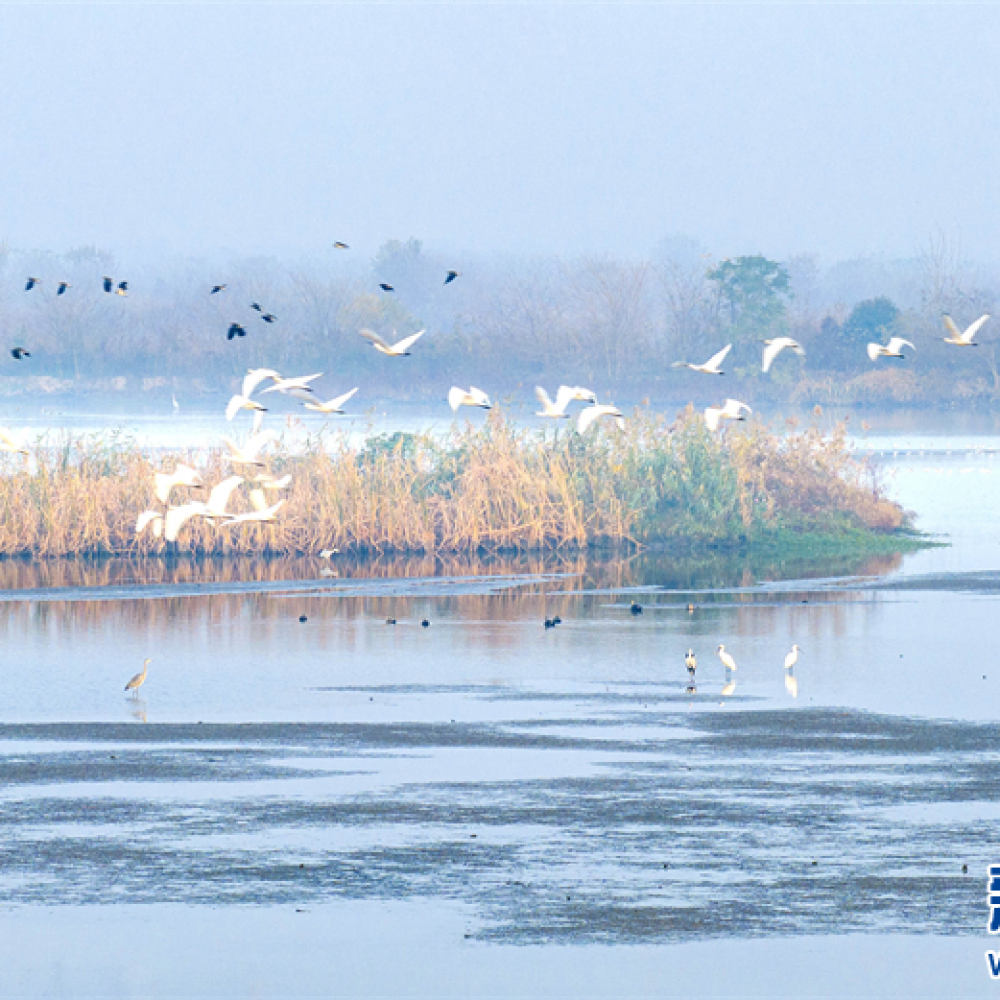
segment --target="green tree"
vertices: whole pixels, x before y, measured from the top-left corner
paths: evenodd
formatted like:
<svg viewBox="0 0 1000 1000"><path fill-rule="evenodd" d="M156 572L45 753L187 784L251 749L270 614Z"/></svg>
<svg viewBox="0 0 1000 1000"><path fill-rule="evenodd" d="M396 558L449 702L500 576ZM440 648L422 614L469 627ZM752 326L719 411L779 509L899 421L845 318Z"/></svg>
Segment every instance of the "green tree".
<svg viewBox="0 0 1000 1000"><path fill-rule="evenodd" d="M783 266L760 255L727 259L708 271L708 277L717 287L733 340L760 339L775 333L784 325L787 301L793 296L788 272Z"/></svg>
<svg viewBox="0 0 1000 1000"><path fill-rule="evenodd" d="M897 333L900 310L888 297L878 297L859 302L855 305L844 324L842 334L843 350L851 355L862 356L868 342L883 342Z"/></svg>

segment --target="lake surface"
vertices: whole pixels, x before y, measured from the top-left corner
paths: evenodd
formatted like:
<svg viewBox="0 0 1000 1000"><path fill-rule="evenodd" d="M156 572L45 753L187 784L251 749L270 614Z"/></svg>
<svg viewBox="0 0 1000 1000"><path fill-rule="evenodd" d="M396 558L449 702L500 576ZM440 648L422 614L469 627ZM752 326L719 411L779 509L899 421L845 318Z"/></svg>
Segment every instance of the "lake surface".
<svg viewBox="0 0 1000 1000"><path fill-rule="evenodd" d="M727 553L693 561L649 553L618 561L589 557L459 560L0 563L0 966L8 970L0 995L560 995L981 996L996 991L986 968L987 866L1000 862L1000 670L994 652L1000 581L995 501L1000 437L991 419L922 425L894 417L857 436L857 446L875 452L895 495L949 545L904 555L777 562ZM126 697L122 687L147 656L153 659L140 699ZM689 646L699 656L694 693L682 661ZM714 652L721 641L739 665L728 674ZM793 642L803 650L791 676L781 666Z"/></svg>

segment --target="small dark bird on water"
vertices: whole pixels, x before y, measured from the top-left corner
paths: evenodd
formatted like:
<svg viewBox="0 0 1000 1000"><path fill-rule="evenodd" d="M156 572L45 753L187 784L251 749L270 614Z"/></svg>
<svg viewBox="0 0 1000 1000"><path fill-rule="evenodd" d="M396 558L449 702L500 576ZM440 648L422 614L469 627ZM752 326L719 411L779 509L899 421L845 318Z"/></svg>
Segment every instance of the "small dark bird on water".
<svg viewBox="0 0 1000 1000"><path fill-rule="evenodd" d="M396 625L397 623L396 619L392 618L387 618L385 623L388 625Z"/></svg>
<svg viewBox="0 0 1000 1000"><path fill-rule="evenodd" d="M421 621L421 627L426 628L430 627L431 622L430 624L429 620L425 619Z"/></svg>
<svg viewBox="0 0 1000 1000"><path fill-rule="evenodd" d="M269 313L262 314L262 320L266 323L270 324L275 322L276 318L275 316Z"/></svg>
<svg viewBox="0 0 1000 1000"><path fill-rule="evenodd" d="M112 278L105 276L102 280L103 286L103 290L107 293L113 292L114 288L114 282Z"/></svg>
<svg viewBox="0 0 1000 1000"><path fill-rule="evenodd" d="M452 271L448 271L446 278L444 282L445 285L453 281L460 276L460 272Z"/></svg>
<svg viewBox="0 0 1000 1000"><path fill-rule="evenodd" d="M68 288L71 287L70 283L64 281L60 281L58 285L57 291L56 295L63 295Z"/></svg>
<svg viewBox="0 0 1000 1000"><path fill-rule="evenodd" d="M210 294L216 294L226 289L228 285L222 284L218 285L215 285L211 290Z"/></svg>
<svg viewBox="0 0 1000 1000"><path fill-rule="evenodd" d="M550 619L546 618L544 621L544 628L549 629L555 627L555 623Z"/></svg>
<svg viewBox="0 0 1000 1000"><path fill-rule="evenodd" d="M28 291L32 290L36 285L40 283L40 279L29 277L28 278L25 286L25 290Z"/></svg>
<svg viewBox="0 0 1000 1000"><path fill-rule="evenodd" d="M299 619L298 619L300 623L304 623L308 621L307 616L303 614L299 616Z"/></svg>
<svg viewBox="0 0 1000 1000"><path fill-rule="evenodd" d="M116 290L116 294L122 296L128 296L128 281L122 281L121 283L120 281Z"/></svg>
<svg viewBox="0 0 1000 1000"><path fill-rule="evenodd" d="M263 309L261 305L256 302L251 302L251 308L258 312L262 313Z"/></svg>
<svg viewBox="0 0 1000 1000"><path fill-rule="evenodd" d="M557 615L552 618L553 623L554 625L558 625L562 623L562 618Z"/></svg>
<svg viewBox="0 0 1000 1000"><path fill-rule="evenodd" d="M246 330L239 324L234 322L229 326L227 333L227 340L231 341L236 337L246 337Z"/></svg>
<svg viewBox="0 0 1000 1000"><path fill-rule="evenodd" d="M337 249L341 249L345 250L350 248L348 244L338 241L333 243L333 247Z"/></svg>
<svg viewBox="0 0 1000 1000"><path fill-rule="evenodd" d="M379 283L379 287L384 291L389 292L394 292L395 288L391 285L386 283Z"/></svg>
<svg viewBox="0 0 1000 1000"><path fill-rule="evenodd" d="M30 353L22 347L16 347L11 350L11 354L17 361L27 357L31 357Z"/></svg>
<svg viewBox="0 0 1000 1000"><path fill-rule="evenodd" d="M631 603L630 610L633 615L637 615L643 613L643 607L635 601Z"/></svg>

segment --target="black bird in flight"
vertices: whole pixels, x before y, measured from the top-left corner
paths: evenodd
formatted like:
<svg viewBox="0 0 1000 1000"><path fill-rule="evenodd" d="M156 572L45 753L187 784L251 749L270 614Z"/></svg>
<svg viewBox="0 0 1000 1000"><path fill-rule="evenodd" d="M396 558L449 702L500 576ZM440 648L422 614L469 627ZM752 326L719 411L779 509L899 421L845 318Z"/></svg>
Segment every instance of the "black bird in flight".
<svg viewBox="0 0 1000 1000"><path fill-rule="evenodd" d="M251 308L262 314L263 310L260 304L256 302L251 303Z"/></svg>
<svg viewBox="0 0 1000 1000"><path fill-rule="evenodd" d="M105 292L110 293L114 290L114 282L112 278L105 276L103 279L103 288Z"/></svg>
<svg viewBox="0 0 1000 1000"><path fill-rule="evenodd" d="M32 277L28 277L25 287L25 290L28 291L32 290L36 285L40 283L40 279Z"/></svg>
<svg viewBox="0 0 1000 1000"><path fill-rule="evenodd" d="M395 288L391 285L386 283L380 283L379 286L383 291L389 292L393 292Z"/></svg>
<svg viewBox="0 0 1000 1000"><path fill-rule="evenodd" d="M30 353L22 347L16 347L10 351L15 360L21 360L27 357L31 357Z"/></svg>
<svg viewBox="0 0 1000 1000"><path fill-rule="evenodd" d="M60 281L58 287L56 295L63 295L68 288L71 287L69 283L64 281Z"/></svg>
<svg viewBox="0 0 1000 1000"><path fill-rule="evenodd" d="M116 294L122 296L127 296L128 292L128 281L123 281L118 284L118 286L116 290Z"/></svg>
<svg viewBox="0 0 1000 1000"><path fill-rule="evenodd" d="M447 272L446 278L444 282L445 285L455 280L461 273L452 270Z"/></svg>
<svg viewBox="0 0 1000 1000"><path fill-rule="evenodd" d="M269 313L262 314L262 320L267 323L271 324L271 323L275 322L276 318L275 316Z"/></svg>
<svg viewBox="0 0 1000 1000"><path fill-rule="evenodd" d="M227 287L224 283L219 285L215 285L211 290L210 294L216 294L226 289Z"/></svg>
<svg viewBox="0 0 1000 1000"><path fill-rule="evenodd" d="M233 322L230 326L227 332L227 340L231 341L236 337L246 337L246 331L240 324Z"/></svg>
<svg viewBox="0 0 1000 1000"><path fill-rule="evenodd" d="M350 248L348 244L338 241L333 244L334 248L339 249L343 249L345 250Z"/></svg>

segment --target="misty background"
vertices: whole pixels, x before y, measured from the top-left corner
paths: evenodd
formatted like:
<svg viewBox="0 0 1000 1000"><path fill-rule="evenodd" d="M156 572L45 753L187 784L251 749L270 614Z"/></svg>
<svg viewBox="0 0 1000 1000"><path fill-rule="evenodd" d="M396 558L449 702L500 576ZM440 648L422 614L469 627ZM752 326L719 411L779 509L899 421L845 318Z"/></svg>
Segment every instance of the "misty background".
<svg viewBox="0 0 1000 1000"><path fill-rule="evenodd" d="M942 310L966 324L1000 295L1000 265L993 247L1000 206L992 191L998 162L996 7L948 5L186 5L0 6L0 388L10 394L29 376L76 381L132 376L212 387L254 364L341 372L346 380L376 379L386 395L440 395L440 382L473 382L497 393L545 379L595 381L598 391L671 397L709 390L697 376L668 370L673 360L703 361L728 339L737 342L730 367L750 398L770 393L801 400L992 403L999 387L991 323L975 353L940 345ZM773 310L749 322L710 274L722 261L761 257L781 268L788 281ZM356 335L362 325L389 335L430 328L411 359L389 365ZM872 367L862 350L866 338L895 332L914 339L919 349L904 365ZM782 356L770 378L759 378L759 339L780 332L800 338L808 357ZM102 275L130 281L128 299L103 294ZM279 318L267 328L248 307L256 299ZM248 337L226 341L231 322L246 325ZM32 350L30 362L13 362L10 346ZM54 294L59 279L73 284L63 297ZM27 275L44 281L25 293ZM463 275L445 288L449 268Z"/></svg>

